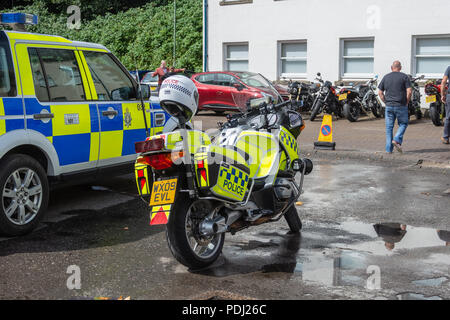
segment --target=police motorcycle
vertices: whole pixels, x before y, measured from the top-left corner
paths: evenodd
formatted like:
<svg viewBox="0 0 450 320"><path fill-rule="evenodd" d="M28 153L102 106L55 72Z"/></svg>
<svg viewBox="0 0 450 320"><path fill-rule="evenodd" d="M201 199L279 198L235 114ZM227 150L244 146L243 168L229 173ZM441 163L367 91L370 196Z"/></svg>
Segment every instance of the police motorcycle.
<svg viewBox="0 0 450 320"><path fill-rule="evenodd" d="M345 87L341 88L339 96L339 100L343 107L344 116L351 122L356 122L362 113L366 114L370 112L377 118L384 116L384 107L376 92L377 88L378 75L368 81L364 84L359 84L355 86Z"/></svg>
<svg viewBox="0 0 450 320"><path fill-rule="evenodd" d="M304 177L312 171L313 165L310 159L299 159L297 139L304 127L302 117L291 105L290 101L278 104L271 103L269 98L249 99L241 94L235 101L241 112L230 116L225 124L220 124L217 134L211 137L202 131L186 130L186 122L192 118L198 108L198 92L193 82L186 77L174 76L163 81L159 94L161 107L172 116L178 119L179 129L170 133L150 137L145 141L136 143L135 148L138 155L135 168L138 189L143 199L149 203L150 225L166 225L166 238L173 256L182 264L191 269L201 269L213 263L221 253L226 233L234 234L244 229L285 218L291 232L298 233L303 226L294 205L302 193ZM301 178L297 182L297 173Z"/></svg>

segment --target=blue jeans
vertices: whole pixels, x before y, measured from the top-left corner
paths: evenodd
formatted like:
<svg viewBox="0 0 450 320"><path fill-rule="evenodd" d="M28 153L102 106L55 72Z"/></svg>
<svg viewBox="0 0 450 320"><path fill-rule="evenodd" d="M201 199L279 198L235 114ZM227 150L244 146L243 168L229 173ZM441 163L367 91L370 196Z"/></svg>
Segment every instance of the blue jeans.
<svg viewBox="0 0 450 320"><path fill-rule="evenodd" d="M447 94L446 101L445 109L446 115L444 125L444 133L443 138L445 139L449 139L450 137L450 94Z"/></svg>
<svg viewBox="0 0 450 320"><path fill-rule="evenodd" d="M408 107L406 106L398 107L386 106L385 111L386 133L386 152L393 152L393 146L392 141L394 140L401 145L403 142L403 137L409 122L408 111ZM394 138L393 136L393 130L396 118L398 123L399 127Z"/></svg>

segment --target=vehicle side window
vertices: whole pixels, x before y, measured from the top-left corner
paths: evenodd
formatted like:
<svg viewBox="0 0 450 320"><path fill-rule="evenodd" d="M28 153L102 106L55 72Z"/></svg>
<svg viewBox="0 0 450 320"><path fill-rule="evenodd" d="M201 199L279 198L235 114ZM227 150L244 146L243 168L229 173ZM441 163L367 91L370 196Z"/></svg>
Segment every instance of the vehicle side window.
<svg viewBox="0 0 450 320"><path fill-rule="evenodd" d="M217 73L216 84L216 85L223 86L232 86L232 85L234 82L234 77L228 74L223 74L219 73L218 75Z"/></svg>
<svg viewBox="0 0 450 320"><path fill-rule="evenodd" d="M215 84L214 79L214 74L205 74L197 76L196 80L201 83L206 84L214 85Z"/></svg>
<svg viewBox="0 0 450 320"><path fill-rule="evenodd" d="M29 48L29 54L31 66L33 80L35 91L36 96L39 101L43 101L45 102L49 101L49 96L45 79L44 75L37 50L34 48Z"/></svg>
<svg viewBox="0 0 450 320"><path fill-rule="evenodd" d="M136 100L136 91L130 78L109 54L98 52L85 51L84 55L94 82L98 97L98 100L118 101L131 100Z"/></svg>
<svg viewBox="0 0 450 320"><path fill-rule="evenodd" d="M5 33L1 32L0 35L0 97L16 96L17 94L16 87L16 83L13 64L12 65L12 60L10 50L9 43L6 37Z"/></svg>
<svg viewBox="0 0 450 320"><path fill-rule="evenodd" d="M86 98L77 61L73 50L40 48L29 48L30 59L33 75L33 80L37 97L41 101L84 101Z"/></svg>

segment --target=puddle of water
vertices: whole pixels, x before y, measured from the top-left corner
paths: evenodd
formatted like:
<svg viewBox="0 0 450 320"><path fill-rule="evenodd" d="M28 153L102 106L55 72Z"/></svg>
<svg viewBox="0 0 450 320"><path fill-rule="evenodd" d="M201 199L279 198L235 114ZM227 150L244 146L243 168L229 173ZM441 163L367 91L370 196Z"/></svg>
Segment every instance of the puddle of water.
<svg viewBox="0 0 450 320"><path fill-rule="evenodd" d="M387 223L369 224L354 220L347 220L340 224L339 228L349 234L348 236L351 237L356 234L360 234L371 238L371 240L360 243L345 244L341 243L333 244L336 246L368 252L377 255L388 255L405 250L409 250L421 248L438 247L450 246L450 231L432 229L428 228L416 227L398 223Z"/></svg>
<svg viewBox="0 0 450 320"><path fill-rule="evenodd" d="M438 277L440 278L435 278L427 279L412 281L413 284L420 286L429 286L436 287L440 286L449 279L445 278L447 277Z"/></svg>
<svg viewBox="0 0 450 320"><path fill-rule="evenodd" d="M427 297L422 294L414 293L406 292L408 293L404 293L396 295L397 299L400 300L443 300L441 297L437 296L431 296Z"/></svg>

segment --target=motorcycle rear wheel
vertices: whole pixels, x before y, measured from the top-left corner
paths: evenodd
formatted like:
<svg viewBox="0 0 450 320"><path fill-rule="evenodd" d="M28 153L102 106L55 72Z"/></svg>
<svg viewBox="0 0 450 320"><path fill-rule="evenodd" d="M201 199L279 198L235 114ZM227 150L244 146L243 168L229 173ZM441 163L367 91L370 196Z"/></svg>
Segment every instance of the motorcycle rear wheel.
<svg viewBox="0 0 450 320"><path fill-rule="evenodd" d="M344 114L349 121L351 122L355 122L358 120L360 113L360 109L356 106L353 105L349 103L346 103L343 108L344 112Z"/></svg>
<svg viewBox="0 0 450 320"><path fill-rule="evenodd" d="M435 126L442 126L442 123L440 113L440 107L438 104L434 103L433 102L430 106L429 111L430 117L432 121Z"/></svg>
<svg viewBox="0 0 450 320"><path fill-rule="evenodd" d="M177 200L171 212L167 226L166 233L167 242L172 253L176 260L190 269L195 270L202 269L214 263L221 254L225 238L225 233L217 234L209 239L200 239L198 235L198 224L203 220L198 216L204 216L198 212L208 211L212 208L205 208L203 203L197 207L195 206L198 201L193 201L186 192L180 192Z"/></svg>

